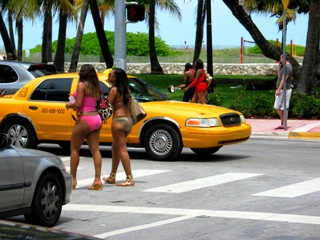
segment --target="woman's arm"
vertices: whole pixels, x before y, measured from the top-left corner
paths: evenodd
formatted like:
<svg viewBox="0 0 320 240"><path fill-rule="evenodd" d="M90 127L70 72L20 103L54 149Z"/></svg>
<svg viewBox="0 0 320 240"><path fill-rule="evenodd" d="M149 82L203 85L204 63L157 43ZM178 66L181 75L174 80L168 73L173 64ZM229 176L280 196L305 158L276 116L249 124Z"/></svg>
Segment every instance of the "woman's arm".
<svg viewBox="0 0 320 240"><path fill-rule="evenodd" d="M112 87L109 92L108 97L108 99L112 106L114 104L117 93L117 89L116 87Z"/></svg>
<svg viewBox="0 0 320 240"><path fill-rule="evenodd" d="M188 87L188 88L191 87L198 85L202 80L200 77L201 77L202 73L201 69L198 69L196 73L195 77Z"/></svg>
<svg viewBox="0 0 320 240"><path fill-rule="evenodd" d="M73 108L73 109L81 107L83 103L83 101L85 94L85 87L84 83L80 82L79 82L77 86L77 91L76 89L77 95L74 103L68 103L66 104L66 108Z"/></svg>

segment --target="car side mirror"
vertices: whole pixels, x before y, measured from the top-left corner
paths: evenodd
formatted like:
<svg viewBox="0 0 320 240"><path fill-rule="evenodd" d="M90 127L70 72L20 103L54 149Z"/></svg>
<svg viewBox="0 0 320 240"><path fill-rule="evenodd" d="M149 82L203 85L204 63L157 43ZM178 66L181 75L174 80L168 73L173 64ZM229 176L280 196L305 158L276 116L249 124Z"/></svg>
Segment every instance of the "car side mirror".
<svg viewBox="0 0 320 240"><path fill-rule="evenodd" d="M11 145L11 141L10 137L6 134L2 133L0 133L0 148L2 148L7 147Z"/></svg>

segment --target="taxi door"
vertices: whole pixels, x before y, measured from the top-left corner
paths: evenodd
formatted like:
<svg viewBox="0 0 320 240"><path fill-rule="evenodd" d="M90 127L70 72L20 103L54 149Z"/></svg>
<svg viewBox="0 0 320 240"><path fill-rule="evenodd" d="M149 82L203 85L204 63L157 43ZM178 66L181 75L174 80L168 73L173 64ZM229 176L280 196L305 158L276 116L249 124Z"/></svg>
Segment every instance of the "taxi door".
<svg viewBox="0 0 320 240"><path fill-rule="evenodd" d="M24 108L25 113L32 119L37 135L40 140L53 140L70 141L72 129L75 121L74 116L75 114L72 109L68 110L65 106L69 99L70 89L74 78L61 77L63 78L51 78L49 77L42 81L34 90L30 96L28 102L25 103Z"/></svg>

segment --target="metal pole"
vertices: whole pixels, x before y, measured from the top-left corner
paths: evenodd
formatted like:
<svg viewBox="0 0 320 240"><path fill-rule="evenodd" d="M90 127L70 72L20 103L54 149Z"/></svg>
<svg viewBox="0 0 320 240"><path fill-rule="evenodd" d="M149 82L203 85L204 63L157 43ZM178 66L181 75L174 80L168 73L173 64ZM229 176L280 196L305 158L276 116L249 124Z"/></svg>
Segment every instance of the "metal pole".
<svg viewBox="0 0 320 240"><path fill-rule="evenodd" d="M211 13L211 0L206 0L207 2L207 71L212 77L213 75L213 68L212 51L212 32ZM214 89L214 83L212 82L208 89L209 94L210 93L213 93Z"/></svg>
<svg viewBox="0 0 320 240"><path fill-rule="evenodd" d="M283 62L284 60L283 65L284 69L283 70L283 76L282 76L284 80L283 89L283 97L284 107L283 118L284 130L287 130L287 114L286 97L286 87L287 83L286 78L286 10L284 10L283 15Z"/></svg>
<svg viewBox="0 0 320 240"><path fill-rule="evenodd" d="M114 66L120 68L121 68L126 71L126 18L125 14L126 8L125 0L116 0L115 3L115 51Z"/></svg>

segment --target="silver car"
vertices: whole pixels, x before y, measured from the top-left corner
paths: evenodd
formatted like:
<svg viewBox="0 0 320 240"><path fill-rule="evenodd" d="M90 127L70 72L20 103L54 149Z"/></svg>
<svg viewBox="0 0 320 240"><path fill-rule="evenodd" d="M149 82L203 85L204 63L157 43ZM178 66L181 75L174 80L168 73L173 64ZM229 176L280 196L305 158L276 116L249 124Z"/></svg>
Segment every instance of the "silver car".
<svg viewBox="0 0 320 240"><path fill-rule="evenodd" d="M0 89L5 89L7 94L13 94L23 86L29 81L34 78L47 75L59 73L56 68L53 64L37 63L33 62L29 62L15 61L9 60L7 61L0 61Z"/></svg>
<svg viewBox="0 0 320 240"><path fill-rule="evenodd" d="M55 155L42 151L20 148L16 148L10 144L10 139L6 134L0 133L0 218L5 218L20 215L24 215L27 222L34 224L50 227L54 226L59 219L63 205L69 203L72 189L72 176L67 172L64 164L60 158Z"/></svg>

